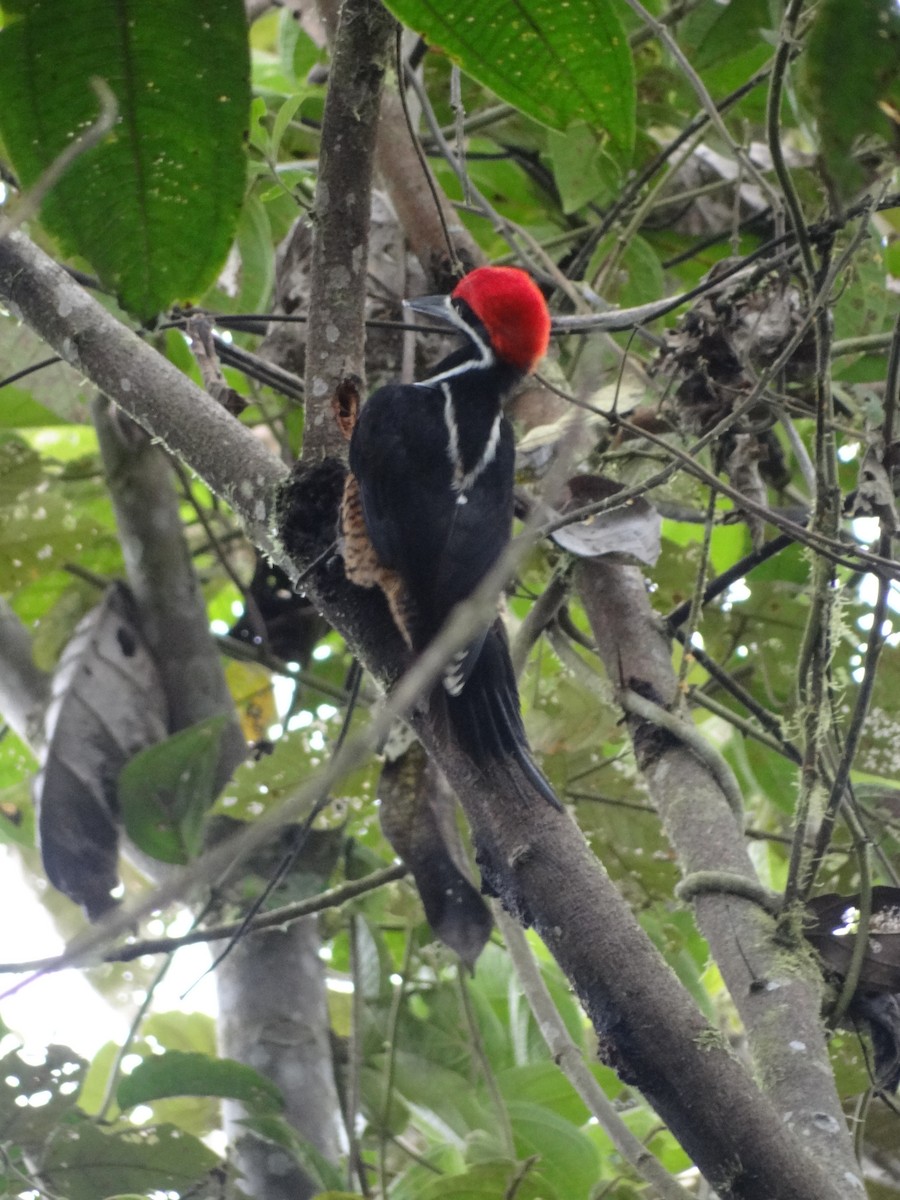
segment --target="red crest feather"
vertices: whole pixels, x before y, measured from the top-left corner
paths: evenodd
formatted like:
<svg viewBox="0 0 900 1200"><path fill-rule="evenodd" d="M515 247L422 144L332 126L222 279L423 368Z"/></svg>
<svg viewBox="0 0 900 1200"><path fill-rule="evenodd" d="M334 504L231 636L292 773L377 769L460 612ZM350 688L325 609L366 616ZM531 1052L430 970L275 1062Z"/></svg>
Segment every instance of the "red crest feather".
<svg viewBox="0 0 900 1200"><path fill-rule="evenodd" d="M550 314L545 300L537 285L525 271L513 267L479 267L466 275L453 291L452 298L464 300L486 328L493 348L498 357L526 372L533 368L546 351L550 332Z"/></svg>

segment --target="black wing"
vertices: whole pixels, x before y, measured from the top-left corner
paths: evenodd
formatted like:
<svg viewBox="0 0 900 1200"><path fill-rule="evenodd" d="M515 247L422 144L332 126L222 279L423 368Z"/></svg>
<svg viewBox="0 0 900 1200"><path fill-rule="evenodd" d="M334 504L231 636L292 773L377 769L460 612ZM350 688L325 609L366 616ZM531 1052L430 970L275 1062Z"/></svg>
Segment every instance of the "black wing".
<svg viewBox="0 0 900 1200"><path fill-rule="evenodd" d="M420 648L435 635L452 608L472 593L502 552L510 536L514 455L512 430L504 420L495 456L464 494L454 488L441 390L435 388L396 385L377 390L365 404L351 440L350 467L359 482L367 530L380 560L403 577L419 617L413 640Z"/></svg>

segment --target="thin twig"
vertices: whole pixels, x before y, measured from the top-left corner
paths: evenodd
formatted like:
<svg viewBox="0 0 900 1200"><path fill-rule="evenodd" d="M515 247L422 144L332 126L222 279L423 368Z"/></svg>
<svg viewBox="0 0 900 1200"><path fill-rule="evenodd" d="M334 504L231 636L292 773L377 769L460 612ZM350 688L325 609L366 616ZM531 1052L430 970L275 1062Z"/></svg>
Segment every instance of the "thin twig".
<svg viewBox="0 0 900 1200"><path fill-rule="evenodd" d="M522 928L495 902L493 908L495 919L502 933L520 985L553 1058L605 1132L618 1152L653 1189L661 1200L688 1200L689 1195L630 1130L600 1087L571 1038L544 982Z"/></svg>
<svg viewBox="0 0 900 1200"><path fill-rule="evenodd" d="M690 84L710 122L737 161L741 163L769 199L771 205L777 210L779 204L779 198L763 174L744 150L735 143L707 89L676 41L664 24L651 15L638 0L624 0L628 5L654 33L661 44L665 46Z"/></svg>
<svg viewBox="0 0 900 1200"><path fill-rule="evenodd" d="M373 872L361 879L348 881L310 898L273 909L254 918L249 927L249 932L281 927L316 913L338 907L406 876L409 872L402 863ZM129 962L147 955L170 954L184 946L232 938L244 925L244 921L235 921L223 925L192 930L181 936L139 940L105 952L99 957L101 962ZM68 952L61 955L17 963L0 963L0 974L50 973L77 965Z"/></svg>
<svg viewBox="0 0 900 1200"><path fill-rule="evenodd" d="M366 1167L357 1133L357 1119L361 1098L361 1074L363 1062L363 1008L365 1001L360 960L359 931L361 919L357 913L350 917L348 928L350 951L350 962L353 987L351 1002L351 1024L348 1053L348 1075L345 1120L346 1134L349 1146L347 1166L348 1188L352 1188L354 1171L357 1177L362 1195L370 1196Z"/></svg>
<svg viewBox="0 0 900 1200"><path fill-rule="evenodd" d="M683 144L710 123L709 115L704 111L699 114L628 181L603 218L599 226L593 230L573 261L571 272L576 279L583 273L595 249L625 211L632 205L643 188L653 177L677 152ZM731 93L715 106L722 115L766 80L771 69L771 64L766 64L743 85Z"/></svg>
<svg viewBox="0 0 900 1200"><path fill-rule="evenodd" d="M472 182L441 131L426 91L414 72L407 71L406 79L416 94L429 127L444 157L456 175L464 192L467 188L470 195L495 230L504 237L525 267L545 273L567 297L577 310L584 307L581 297L536 240L525 230L503 217Z"/></svg>
<svg viewBox="0 0 900 1200"><path fill-rule="evenodd" d="M437 184L429 167L418 135L413 123L406 94L404 65L402 49L403 28L398 26L395 43L395 54L398 85L398 92L405 121L414 150L417 156L427 185L431 194L448 253L448 260L455 275L461 277L464 273L454 241L450 234L441 198L437 190ZM414 76L414 72L410 68L409 75ZM468 187L463 193L468 196Z"/></svg>
<svg viewBox="0 0 900 1200"><path fill-rule="evenodd" d="M625 711L662 728L687 746L699 758L715 781L736 818L743 829L743 796L733 772L724 759L693 725L630 689L624 689L619 696L619 701Z"/></svg>
<svg viewBox="0 0 900 1200"><path fill-rule="evenodd" d="M707 576L709 571L712 536L715 522L716 490L710 489L699 567L696 576L693 592L689 605L681 657L678 674L678 688L683 688L690 665L690 653L701 612L706 601L705 593Z"/></svg>
<svg viewBox="0 0 900 1200"><path fill-rule="evenodd" d="M463 1013L469 1037L469 1044L478 1063L493 1106L496 1120L499 1125L503 1148L509 1158L515 1158L515 1140L509 1113L500 1090L492 1065L486 1051L477 1018L468 989L468 980L465 966L459 962L456 975Z"/></svg>
<svg viewBox="0 0 900 1200"><path fill-rule="evenodd" d="M141 1026L152 1004L156 988L161 984L172 963L172 958L170 954L158 968L145 993L144 998L137 1011L122 1042L117 1048L113 1062L110 1068L100 1106L94 1120L99 1126L106 1123L109 1110L114 1101L124 1059L131 1052L131 1048L138 1035Z"/></svg>
<svg viewBox="0 0 900 1200"><path fill-rule="evenodd" d="M720 574L706 586L702 594L702 605L705 606L729 589L733 584L744 578L760 565L793 544L793 539L785 534L780 534L742 558ZM669 613L665 620L667 626L671 631L679 628L689 616L692 602L688 600L679 605Z"/></svg>
<svg viewBox="0 0 900 1200"><path fill-rule="evenodd" d="M388 1196L388 1184L386 1162L386 1150L388 1132L391 1128L393 1098L398 1042L397 1034L400 1014L411 970L414 942L412 931L408 926L405 942L404 956L399 975L399 981L394 988L385 1033L384 1103L378 1128L379 1132L378 1160L379 1164L379 1184L382 1196Z"/></svg>
<svg viewBox="0 0 900 1200"><path fill-rule="evenodd" d="M864 656L862 677L857 693L851 718L825 810L816 838L815 850L800 891L801 898L808 895L827 849L844 796L873 694L879 659L886 642L884 625L888 610L891 586L889 580L879 576L870 629ZM893 445L895 416L900 398L900 318L896 320L888 370L881 438L886 449ZM886 557L891 554L893 529L882 516L878 552Z"/></svg>

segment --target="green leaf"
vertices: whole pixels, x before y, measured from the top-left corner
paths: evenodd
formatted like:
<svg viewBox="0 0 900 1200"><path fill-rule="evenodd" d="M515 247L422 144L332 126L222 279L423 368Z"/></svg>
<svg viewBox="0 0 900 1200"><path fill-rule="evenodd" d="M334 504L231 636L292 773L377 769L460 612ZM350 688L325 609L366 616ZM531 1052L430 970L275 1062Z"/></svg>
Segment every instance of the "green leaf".
<svg viewBox="0 0 900 1200"><path fill-rule="evenodd" d="M456 1136L460 1143L470 1131L481 1128L491 1128L489 1109L482 1095L472 1087L463 1071L451 1070L442 1066L429 1056L400 1050L395 1057L395 1088L402 1099L415 1103L419 1124L450 1145Z"/></svg>
<svg viewBox="0 0 900 1200"><path fill-rule="evenodd" d="M740 0L740 2L725 5L715 4L702 4L693 11L687 19L680 40L687 46L696 48L693 57L696 68L701 71L731 60L744 53L748 48L760 42L760 30L772 27L768 0Z"/></svg>
<svg viewBox="0 0 900 1200"><path fill-rule="evenodd" d="M102 573L114 562L117 570L121 561L113 533L113 517L110 503L97 480L61 482L48 471L35 481L30 459L4 439L4 449L0 453L0 489L5 494L0 501L0 591L12 593L27 584L47 579L49 573L73 561ZM12 493L17 486L23 488L16 497Z"/></svg>
<svg viewBox="0 0 900 1200"><path fill-rule="evenodd" d="M599 1172L599 1160L596 1149L580 1129L542 1105L519 1101L508 1103L508 1110L515 1136L517 1151L522 1159L537 1154L540 1160L540 1174L546 1182L569 1200L586 1200L592 1191Z"/></svg>
<svg viewBox="0 0 900 1200"><path fill-rule="evenodd" d="M4 1142L13 1138L18 1146L29 1155L37 1155L58 1124L66 1119L73 1109L87 1064L67 1046L52 1044L43 1049L39 1062L28 1061L32 1056L15 1049L0 1059L0 1127L3 1131Z"/></svg>
<svg viewBox="0 0 900 1200"><path fill-rule="evenodd" d="M818 118L824 159L835 180L847 194L862 180L862 171L851 153L858 138L868 133L891 137L891 124L879 108L879 100L891 98L895 105L900 101L900 12L893 0L824 0L820 7L808 42L807 61L807 81L812 102Z"/></svg>
<svg viewBox="0 0 900 1200"><path fill-rule="evenodd" d="M610 199L622 182L622 172L604 139L593 129L583 124L574 124L564 134L552 130L547 140L554 171L554 176L565 213L569 215L591 201L603 203Z"/></svg>
<svg viewBox="0 0 900 1200"><path fill-rule="evenodd" d="M635 93L632 57L622 23L611 0L571 0L563 6L555 0L390 0L388 6L404 24L421 34L430 45L441 48L460 67L505 100L546 126L562 131L578 119L604 130L615 147L629 156L635 140Z"/></svg>
<svg viewBox="0 0 900 1200"><path fill-rule="evenodd" d="M39 457L24 440L12 435L0 435L0 506L4 507L14 505L26 489L31 489L40 482L42 471Z"/></svg>
<svg viewBox="0 0 900 1200"><path fill-rule="evenodd" d="M272 230L266 206L255 193L247 195L240 217L236 234L236 247L239 259L238 287L235 295L230 295L217 285L204 298L207 304L227 312L266 311L274 282L275 269L272 248Z"/></svg>
<svg viewBox="0 0 900 1200"><path fill-rule="evenodd" d="M841 291L834 304L833 313L835 337L839 339L863 336L884 331L889 328L896 311L896 299L885 286L885 259L883 247L873 238L859 249L841 275Z"/></svg>
<svg viewBox="0 0 900 1200"><path fill-rule="evenodd" d="M98 99L88 83L94 76L106 81L116 96L119 116L114 129L101 145L80 157L46 198L41 211L45 224L69 252L84 256L129 312L148 320L172 302L202 295L224 261L236 226L244 187L245 156L242 148L249 101L249 67L244 9L240 0L164 0L140 4L117 0L20 0L5 7L9 21L0 33L0 133L23 186L27 189L98 114Z"/></svg>
<svg viewBox="0 0 900 1200"><path fill-rule="evenodd" d="M142 1029L145 1036L152 1037L166 1050L180 1050L212 1056L216 1054L216 1040L215 1023L209 1015L201 1012L186 1013L175 1010L171 1012L151 1013L143 1023Z"/></svg>
<svg viewBox="0 0 900 1200"><path fill-rule="evenodd" d="M519 1183L521 1165L504 1159L479 1164L462 1174L448 1175L434 1181L419 1192L419 1200L496 1200L500 1197L511 1194L511 1186L516 1183L514 1191L517 1200L556 1200L555 1192L550 1196L536 1184L531 1174L525 1174Z"/></svg>
<svg viewBox="0 0 900 1200"><path fill-rule="evenodd" d="M127 835L144 851L160 861L178 864L185 864L201 850L203 818L214 798L216 769L219 759L221 737L227 722L226 715L217 715L198 723L135 755L120 772L117 787L119 803Z"/></svg>
<svg viewBox="0 0 900 1200"><path fill-rule="evenodd" d="M268 1112L280 1110L283 1102L279 1089L270 1081L248 1066L229 1059L214 1058L204 1054L168 1051L146 1059L121 1081L117 1090L117 1102L123 1110L165 1098L180 1096L211 1096L239 1100L253 1110Z"/></svg>
<svg viewBox="0 0 900 1200"><path fill-rule="evenodd" d="M546 1061L523 1064L498 1073L497 1080L501 1092L507 1102L532 1102L574 1125L585 1123L589 1115L584 1102L575 1091L573 1086L555 1063Z"/></svg>
<svg viewBox="0 0 900 1200"><path fill-rule="evenodd" d="M273 157L277 160L283 137L290 123L294 118L305 97L301 91L284 101L277 113L273 125L271 140L271 149Z"/></svg>
<svg viewBox="0 0 900 1200"><path fill-rule="evenodd" d="M626 307L645 303L665 293L663 273L659 258L647 241L639 235L632 236L621 255L618 250L618 239L611 234L601 242L594 254L586 274L590 279L603 267L611 254L616 256L616 267L610 272L603 293L605 298Z"/></svg>
<svg viewBox="0 0 900 1200"><path fill-rule="evenodd" d="M241 1126L250 1130L258 1137L289 1152L321 1189L340 1189L342 1182L342 1172L309 1142L301 1137L282 1116L270 1114L247 1117L241 1121Z"/></svg>
<svg viewBox="0 0 900 1200"><path fill-rule="evenodd" d="M48 1141L41 1165L41 1179L47 1189L70 1200L91 1200L131 1192L144 1196L152 1191L163 1192L174 1190L182 1194L217 1165L220 1160L201 1141L169 1125L158 1125L107 1132L86 1119L72 1118L56 1130Z"/></svg>

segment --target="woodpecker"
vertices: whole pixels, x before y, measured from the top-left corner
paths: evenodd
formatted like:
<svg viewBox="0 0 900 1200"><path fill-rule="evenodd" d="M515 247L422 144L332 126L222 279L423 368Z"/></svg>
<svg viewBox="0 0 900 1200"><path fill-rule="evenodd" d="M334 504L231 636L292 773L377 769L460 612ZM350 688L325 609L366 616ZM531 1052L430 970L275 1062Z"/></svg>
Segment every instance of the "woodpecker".
<svg viewBox="0 0 900 1200"><path fill-rule="evenodd" d="M502 411L503 400L546 352L550 327L549 311L538 287L524 271L508 267L481 267L466 275L451 294L407 301L409 307L447 322L462 335L462 345L441 362L430 377L409 385L391 384L375 391L364 405L350 439L350 469L341 513L346 572L352 582L382 588L400 632L414 651L420 651L434 638L455 606L469 597L497 561L511 538L515 454L513 432ZM504 629L498 617L451 660L431 702L443 708L461 746L479 767L511 756L542 795L558 809L559 801L532 759L520 713L518 693Z"/></svg>

